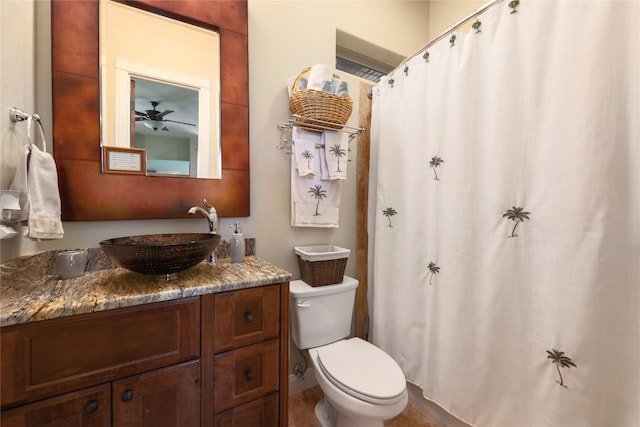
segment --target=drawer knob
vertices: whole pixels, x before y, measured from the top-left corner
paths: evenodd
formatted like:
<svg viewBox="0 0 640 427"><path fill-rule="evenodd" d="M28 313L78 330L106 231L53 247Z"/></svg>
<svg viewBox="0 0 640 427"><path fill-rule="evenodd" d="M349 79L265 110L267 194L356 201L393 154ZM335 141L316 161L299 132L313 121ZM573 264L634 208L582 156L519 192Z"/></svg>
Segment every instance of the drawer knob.
<svg viewBox="0 0 640 427"><path fill-rule="evenodd" d="M244 314L244 316L245 320L249 323L252 323L255 319L255 317L252 312L248 311L247 310Z"/></svg>
<svg viewBox="0 0 640 427"><path fill-rule="evenodd" d="M252 381L254 378L254 374L251 368L245 368L244 372L246 380L248 381Z"/></svg>
<svg viewBox="0 0 640 427"><path fill-rule="evenodd" d="M98 402L94 400L95 401L90 401L85 407L85 413L91 415L89 414L94 414L98 409Z"/></svg>
<svg viewBox="0 0 640 427"><path fill-rule="evenodd" d="M121 396L121 401L124 402L128 402L132 400L134 396L134 394L132 390L126 390Z"/></svg>

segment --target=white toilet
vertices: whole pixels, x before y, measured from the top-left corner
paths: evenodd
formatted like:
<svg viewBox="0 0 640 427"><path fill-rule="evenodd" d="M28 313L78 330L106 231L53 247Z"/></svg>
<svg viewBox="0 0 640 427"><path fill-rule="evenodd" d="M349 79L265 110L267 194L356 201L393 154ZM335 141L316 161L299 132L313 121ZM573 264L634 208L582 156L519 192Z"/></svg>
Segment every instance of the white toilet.
<svg viewBox="0 0 640 427"><path fill-rule="evenodd" d="M383 421L395 417L406 407L408 400L405 377L401 369L391 357L379 348L359 338L344 339L350 335L357 280L346 276L340 284L312 287L300 280L292 281L290 287L292 317L291 321L292 339L300 350L308 349L318 383L325 396L315 407L316 418L322 427L383 427Z"/></svg>

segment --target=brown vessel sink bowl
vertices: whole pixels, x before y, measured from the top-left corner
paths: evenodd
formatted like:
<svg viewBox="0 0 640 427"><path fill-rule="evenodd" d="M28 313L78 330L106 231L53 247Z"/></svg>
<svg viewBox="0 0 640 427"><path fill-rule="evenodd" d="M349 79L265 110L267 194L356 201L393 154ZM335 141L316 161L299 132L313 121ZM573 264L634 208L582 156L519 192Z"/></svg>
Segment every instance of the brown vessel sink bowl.
<svg viewBox="0 0 640 427"><path fill-rule="evenodd" d="M180 233L176 234L160 234L129 236L104 240L100 242L100 246L104 252L123 268L139 273L151 275L170 275L191 268L207 258L214 250L221 239L221 235L215 234L189 233Z"/></svg>

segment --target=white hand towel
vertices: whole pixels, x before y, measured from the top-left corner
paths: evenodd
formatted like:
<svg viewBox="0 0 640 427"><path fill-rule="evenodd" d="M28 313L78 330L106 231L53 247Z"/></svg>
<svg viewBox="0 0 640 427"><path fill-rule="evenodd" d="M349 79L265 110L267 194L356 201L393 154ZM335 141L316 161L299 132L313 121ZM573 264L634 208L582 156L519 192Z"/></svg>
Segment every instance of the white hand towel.
<svg viewBox="0 0 640 427"><path fill-rule="evenodd" d="M329 180L347 180L347 171L348 153L349 149L348 144L348 136L345 132L325 130L324 133L325 157L329 174Z"/></svg>
<svg viewBox="0 0 640 427"><path fill-rule="evenodd" d="M297 173L295 165L295 161L292 157L291 174L291 226L298 227L339 228L339 209L341 197L341 183L338 181L322 181L318 175L312 175L301 177ZM321 148L317 148L315 157L316 167L319 168Z"/></svg>
<svg viewBox="0 0 640 427"><path fill-rule="evenodd" d="M6 210L4 214L7 216L4 219L10 222L17 222L29 220L29 202L28 195L27 172L30 150L29 145L24 145L19 164L17 166L14 177L8 189L20 192L19 199L20 210Z"/></svg>
<svg viewBox="0 0 640 427"><path fill-rule="evenodd" d="M307 130L294 126L292 130L292 137L294 145L294 153L295 161L299 176L316 175L321 171L315 168L316 163L315 158L317 156L316 145L322 145L322 133Z"/></svg>
<svg viewBox="0 0 640 427"><path fill-rule="evenodd" d="M317 64L312 66L309 72L308 80L307 84L307 88L316 90L321 91L325 88L327 81L331 83L333 76L333 72L332 68L328 65L324 64Z"/></svg>
<svg viewBox="0 0 640 427"><path fill-rule="evenodd" d="M28 227L24 235L32 239L61 239L64 233L61 219L61 204L58 187L58 181L55 161L49 153L42 151L35 145L31 145L31 150L27 175L29 207Z"/></svg>

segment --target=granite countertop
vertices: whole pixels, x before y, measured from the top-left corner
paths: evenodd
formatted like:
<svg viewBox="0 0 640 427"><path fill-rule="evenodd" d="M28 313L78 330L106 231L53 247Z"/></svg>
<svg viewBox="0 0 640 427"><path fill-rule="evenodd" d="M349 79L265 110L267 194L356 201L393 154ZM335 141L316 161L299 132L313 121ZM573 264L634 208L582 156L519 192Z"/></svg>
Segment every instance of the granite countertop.
<svg viewBox="0 0 640 427"><path fill-rule="evenodd" d="M244 262L233 264L229 258L219 258L213 267L205 261L187 270L177 273L177 277L167 281L163 277L142 275L110 264L102 257L94 257L93 268L88 268L82 276L74 279L60 280L52 273L50 260L56 256L52 253L17 259L0 265L0 327L79 314L94 312L246 288L256 287L290 281L291 273L253 255L246 256Z"/></svg>

